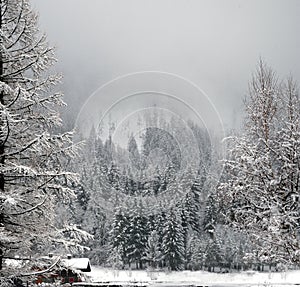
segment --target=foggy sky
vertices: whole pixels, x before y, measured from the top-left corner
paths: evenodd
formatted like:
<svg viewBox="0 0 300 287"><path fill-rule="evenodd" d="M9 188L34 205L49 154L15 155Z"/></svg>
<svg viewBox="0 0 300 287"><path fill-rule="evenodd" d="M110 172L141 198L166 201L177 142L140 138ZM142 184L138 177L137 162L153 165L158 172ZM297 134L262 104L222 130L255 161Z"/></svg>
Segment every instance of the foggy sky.
<svg viewBox="0 0 300 287"><path fill-rule="evenodd" d="M158 0L148 1L138 0L134 1L70 0L32 0L33 5L40 15L41 29L47 33L50 43L56 46L59 62L58 69L64 73L64 86L65 97L74 118L83 103L99 86L121 75L134 72L150 70L174 73L193 81L207 94L219 112L226 127L234 125L240 118L243 98L247 91L247 85L259 59L261 57L278 72L279 76L288 76L291 72L300 82L300 63L299 59L300 43L300 1L294 0L270 1L252 0L245 1L233 0L221 1Z"/></svg>

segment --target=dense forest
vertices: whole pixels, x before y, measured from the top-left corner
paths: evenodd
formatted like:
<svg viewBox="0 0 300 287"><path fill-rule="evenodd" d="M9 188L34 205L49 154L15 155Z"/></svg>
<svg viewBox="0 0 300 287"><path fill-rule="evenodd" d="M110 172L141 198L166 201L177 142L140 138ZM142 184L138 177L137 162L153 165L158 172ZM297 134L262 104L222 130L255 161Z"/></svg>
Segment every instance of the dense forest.
<svg viewBox="0 0 300 287"><path fill-rule="evenodd" d="M128 134L127 149L114 144L113 135L106 139L101 139L101 133L96 128L92 128L80 158L73 167L81 176L81 185L77 191L78 201L71 204L72 218L94 236L94 240L89 243L90 251L86 254L92 259L93 263L116 268L167 268L172 270L189 269L225 270L247 268L263 269L267 266L295 266L299 261L299 195L298 191L299 177L299 100L296 82L291 78L279 82L274 71L260 60L256 73L253 77L245 104L246 116L243 129L239 134L235 132L222 141L228 151L226 158L222 158L217 138L213 138L204 128L188 120L187 128L191 130L197 144L199 160L192 160L193 164L189 165L183 164L183 151L171 130L176 130L176 119L165 120L162 115L154 114L151 118L151 127L147 127L138 137L132 134ZM183 148L185 153L194 154L188 145ZM112 123L111 136L115 131Z"/></svg>
<svg viewBox="0 0 300 287"><path fill-rule="evenodd" d="M216 190L217 177L214 173L223 166L218 159L214 143L206 130L191 122L187 124L195 137L201 158L195 171L191 167L181 168L181 152L175 137L165 131L170 130L177 122L171 118L165 130L155 127L146 128L142 134L139 147L133 135L129 135L127 149L116 146L111 137L103 141L95 128L92 128L81 156L74 167L81 176L81 186L77 191L78 201L70 206L74 220L94 236L94 240L89 243L91 250L87 253L93 263L116 268L168 268L172 270L188 269L192 270L221 268L225 270L233 268L240 269L258 262L254 260L248 261L244 256L252 250L250 242L245 234L235 231L231 227L225 226L220 211L219 197ZM162 115L153 115L152 126L162 120ZM185 146L185 152L189 152L189 146Z"/></svg>

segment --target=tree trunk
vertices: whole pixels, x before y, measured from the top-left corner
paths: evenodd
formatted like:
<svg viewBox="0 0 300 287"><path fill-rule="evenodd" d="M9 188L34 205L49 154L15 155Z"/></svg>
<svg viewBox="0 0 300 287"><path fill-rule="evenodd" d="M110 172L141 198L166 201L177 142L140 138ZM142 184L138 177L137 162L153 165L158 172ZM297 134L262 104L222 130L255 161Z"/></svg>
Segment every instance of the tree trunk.
<svg viewBox="0 0 300 287"><path fill-rule="evenodd" d="M143 263L141 259L139 264L140 266L141 271L143 268Z"/></svg>

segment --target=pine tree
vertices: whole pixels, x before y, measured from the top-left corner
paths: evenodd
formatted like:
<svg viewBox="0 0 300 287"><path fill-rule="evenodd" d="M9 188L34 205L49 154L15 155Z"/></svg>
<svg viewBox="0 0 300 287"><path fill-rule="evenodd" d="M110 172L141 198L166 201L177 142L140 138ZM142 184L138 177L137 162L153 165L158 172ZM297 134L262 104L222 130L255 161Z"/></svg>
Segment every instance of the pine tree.
<svg viewBox="0 0 300 287"><path fill-rule="evenodd" d="M113 162L112 161L108 170L107 177L108 181L111 185L111 186L117 190L121 189L120 188L120 173L117 165Z"/></svg>
<svg viewBox="0 0 300 287"><path fill-rule="evenodd" d="M122 269L124 266L122 255L122 248L120 247L114 247L110 252L107 262L109 266L110 266L114 269Z"/></svg>
<svg viewBox="0 0 300 287"><path fill-rule="evenodd" d="M153 269L157 268L162 259L162 253L160 249L159 237L156 231L154 229L154 232L153 230L148 238L148 239L145 250L145 254L143 258L146 262L148 262Z"/></svg>
<svg viewBox="0 0 300 287"><path fill-rule="evenodd" d="M118 250L118 252L121 256L123 264L127 264L127 251L128 247L129 233L130 225L128 216L124 213L121 207L117 207L115 211L114 216L112 227L112 229L110 233L110 238L111 245L110 252L113 252L113 250Z"/></svg>
<svg viewBox="0 0 300 287"><path fill-rule="evenodd" d="M163 235L163 240L162 244L164 259L167 267L168 267L172 270L177 270L181 269L184 261L184 239L182 227L180 218L176 212L171 208L167 214L166 221L164 226Z"/></svg>
<svg viewBox="0 0 300 287"><path fill-rule="evenodd" d="M206 233L213 239L214 237L217 221L217 215L216 198L213 192L208 197L206 203L206 207L204 213L203 224L203 228Z"/></svg>
<svg viewBox="0 0 300 287"><path fill-rule="evenodd" d="M187 248L188 250L189 258L188 265L188 269L193 270L197 270L202 269L205 263L206 256L205 251L205 241L199 235L197 236L192 235L189 240Z"/></svg>
<svg viewBox="0 0 300 287"><path fill-rule="evenodd" d="M164 228L166 221L166 213L162 206L160 205L159 204L159 209L157 214L154 214L155 221L154 228L155 226L154 230L156 231L158 238L158 249L162 255L162 259L159 263L159 267L163 267L164 263L164 255L163 244Z"/></svg>
<svg viewBox="0 0 300 287"><path fill-rule="evenodd" d="M132 134L129 139L128 146L129 157L131 162L131 166L135 169L138 170L140 169L140 156L137 144L135 139Z"/></svg>
<svg viewBox="0 0 300 287"><path fill-rule="evenodd" d="M181 223L182 232L183 242L183 255L184 265L184 269L187 269L187 265L189 260L188 249L189 230L190 230L188 222L189 220L188 216L188 212L186 211L185 206L179 205L178 207L180 211Z"/></svg>
<svg viewBox="0 0 300 287"><path fill-rule="evenodd" d="M222 252L221 245L219 239L220 238L215 237L215 238L209 241L208 247L206 251L206 264L208 267L209 271L213 271L214 273L214 268L218 266L222 266L224 257Z"/></svg>
<svg viewBox="0 0 300 287"><path fill-rule="evenodd" d="M198 232L200 231L200 205L201 207L200 197L201 187L198 178L194 179L191 176L190 181L190 182L186 190L183 203L184 208L186 213L188 227L189 226L193 231Z"/></svg>
<svg viewBox="0 0 300 287"><path fill-rule="evenodd" d="M126 247L126 251L128 258L131 262L135 262L137 269L143 269L143 261L142 259L144 256L147 240L146 220L143 214L144 210L141 204L138 206L136 198L129 212L129 219L128 242Z"/></svg>

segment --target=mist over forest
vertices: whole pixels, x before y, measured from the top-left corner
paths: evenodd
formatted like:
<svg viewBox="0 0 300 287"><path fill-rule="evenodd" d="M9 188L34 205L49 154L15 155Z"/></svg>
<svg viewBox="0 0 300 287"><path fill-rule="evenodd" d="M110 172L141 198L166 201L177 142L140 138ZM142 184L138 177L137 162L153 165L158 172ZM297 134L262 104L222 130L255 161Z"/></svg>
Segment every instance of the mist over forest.
<svg viewBox="0 0 300 287"><path fill-rule="evenodd" d="M202 89L212 102L221 116L225 129L239 128L243 115L243 100L248 88L248 83L260 57L272 66L282 78L292 73L299 80L300 71L297 59L300 46L298 21L299 7L297 0L286 3L282 1L229 1L222 3L218 1L164 1L160 3L144 1L117 2L90 0L87 5L85 0L78 0L74 6L70 0L39 1L33 0L32 4L40 15L40 28L47 33L49 41L57 47L58 62L56 70L64 74L64 79L62 89L65 94L65 100L69 105L66 111L73 124L82 106L92 93L104 84L116 78L130 73L144 71L158 71L172 73L183 77L193 82ZM106 106L110 101L109 97L102 96L101 104ZM190 104L198 103L195 98ZM71 13L64 15L70 9Z"/></svg>

